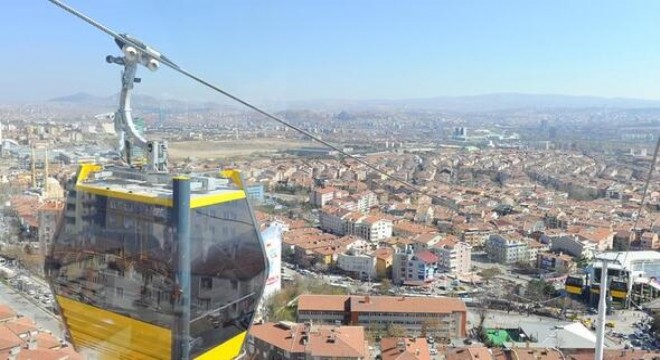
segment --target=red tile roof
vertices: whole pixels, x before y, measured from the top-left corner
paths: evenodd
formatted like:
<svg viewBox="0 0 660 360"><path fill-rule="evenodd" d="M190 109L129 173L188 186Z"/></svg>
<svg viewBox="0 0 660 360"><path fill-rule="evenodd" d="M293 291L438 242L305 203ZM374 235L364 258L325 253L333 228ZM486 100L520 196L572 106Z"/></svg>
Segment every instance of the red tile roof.
<svg viewBox="0 0 660 360"><path fill-rule="evenodd" d="M21 338L4 325L0 325L0 351L9 350L13 348L19 346L23 346L24 342Z"/></svg>
<svg viewBox="0 0 660 360"><path fill-rule="evenodd" d="M430 360L429 346L425 338L400 338L392 337L390 338L383 338L380 343L382 360Z"/></svg>
<svg viewBox="0 0 660 360"><path fill-rule="evenodd" d="M305 310L328 311L345 311L347 303L349 296L318 295L301 295L298 300L298 310Z"/></svg>
<svg viewBox="0 0 660 360"><path fill-rule="evenodd" d="M429 251L425 250L415 254L415 258L416 257L426 263L429 264L437 263L439 259L437 258L439 257Z"/></svg>
<svg viewBox="0 0 660 360"><path fill-rule="evenodd" d="M487 347L479 346L475 346L473 347L469 347L450 349L446 350L445 355L445 359L448 360L491 360L491 355Z"/></svg>
<svg viewBox="0 0 660 360"><path fill-rule="evenodd" d="M5 326L13 332L18 335L28 333L34 331L38 331L38 327L36 325L34 321L26 317L21 317L21 318L9 321L4 324Z"/></svg>
<svg viewBox="0 0 660 360"><path fill-rule="evenodd" d="M17 317L17 313L11 308L7 305L3 304L0 304L0 322L4 322L10 320L11 320Z"/></svg>
<svg viewBox="0 0 660 360"><path fill-rule="evenodd" d="M289 353L308 354L314 357L343 358L351 359L356 358L364 359L369 357L368 345L365 339L364 328L360 326L348 326L314 325L310 327L302 324L288 323L265 323L256 324L251 328L250 335L257 339L272 345ZM302 340L306 337L306 343Z"/></svg>

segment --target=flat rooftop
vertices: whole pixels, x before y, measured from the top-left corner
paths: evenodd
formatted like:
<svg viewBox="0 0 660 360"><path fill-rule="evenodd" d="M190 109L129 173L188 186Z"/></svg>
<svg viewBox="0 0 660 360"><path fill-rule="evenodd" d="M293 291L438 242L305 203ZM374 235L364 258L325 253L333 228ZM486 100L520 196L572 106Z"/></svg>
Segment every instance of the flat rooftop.
<svg viewBox="0 0 660 360"><path fill-rule="evenodd" d="M660 252L654 251L630 251L626 252L608 252L598 255L594 263L594 268L601 268L603 263L597 259L602 259L612 261L617 260L621 264L611 263L608 264L608 268L621 269L622 267L625 269L631 269L632 263L645 262L654 262L660 263Z"/></svg>
<svg viewBox="0 0 660 360"><path fill-rule="evenodd" d="M77 188L94 193L134 201L166 206L172 206L173 189L172 184L173 179L178 174L151 174L143 173L137 170L114 168L110 167L95 173L91 173L87 179L83 179L78 183ZM191 200L192 207L202 199L207 199L211 196L220 200L233 200L244 198L244 192L234 183L230 179L196 175L184 175L190 179L191 189Z"/></svg>

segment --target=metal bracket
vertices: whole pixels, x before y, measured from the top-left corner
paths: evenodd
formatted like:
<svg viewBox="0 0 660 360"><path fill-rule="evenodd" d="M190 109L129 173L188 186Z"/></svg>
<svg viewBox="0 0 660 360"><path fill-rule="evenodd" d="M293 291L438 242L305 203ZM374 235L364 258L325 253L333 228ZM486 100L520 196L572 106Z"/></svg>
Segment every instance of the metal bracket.
<svg viewBox="0 0 660 360"><path fill-rule="evenodd" d="M159 68L159 61L130 45L116 39L117 44L123 52L123 56L117 57L110 55L106 56L106 62L123 66L121 77L122 81L122 86L119 98L119 108L116 112L114 118L115 131L118 135L117 149L121 157L127 164L132 165L133 159L132 148L136 146L144 150L147 160L146 171L166 172L168 167L167 144L162 141L149 141L142 135L138 131L133 120L131 104L132 91L135 83L140 83L141 79L136 76L137 68L140 64L155 72Z"/></svg>

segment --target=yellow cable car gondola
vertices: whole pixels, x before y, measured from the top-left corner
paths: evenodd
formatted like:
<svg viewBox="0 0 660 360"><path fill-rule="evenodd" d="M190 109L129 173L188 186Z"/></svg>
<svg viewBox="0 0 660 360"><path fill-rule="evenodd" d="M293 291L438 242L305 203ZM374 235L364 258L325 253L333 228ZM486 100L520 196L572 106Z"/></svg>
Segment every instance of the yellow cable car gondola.
<svg viewBox="0 0 660 360"><path fill-rule="evenodd" d="M265 286L267 265L263 244L238 171L222 171L215 176L169 173L166 142L148 141L137 130L132 120L130 100L138 64L156 71L160 61L169 61L147 46L125 35L113 35L123 53L121 57L107 56L107 62L123 66L119 109L114 115L115 127L119 136L118 151L123 163L115 166L81 165L68 190L64 224L56 236L46 260L45 270L69 336L77 350L87 357L97 359L234 359L242 353L243 344ZM135 147L141 149L147 160L142 164L132 154Z"/></svg>
<svg viewBox="0 0 660 360"><path fill-rule="evenodd" d="M68 195L64 226L55 240L48 258L46 270L70 337L78 350L101 359L162 359L181 358L176 343L186 336L189 357L193 359L232 359L239 354L265 284L266 259L255 221L236 172L225 172L226 178L194 177L182 180L167 174L146 174L125 168L82 165ZM186 181L191 188L186 209L189 217L190 231L189 264L182 264L177 235L176 185L176 181ZM189 268L188 286L188 302L184 301L184 281L181 269Z"/></svg>

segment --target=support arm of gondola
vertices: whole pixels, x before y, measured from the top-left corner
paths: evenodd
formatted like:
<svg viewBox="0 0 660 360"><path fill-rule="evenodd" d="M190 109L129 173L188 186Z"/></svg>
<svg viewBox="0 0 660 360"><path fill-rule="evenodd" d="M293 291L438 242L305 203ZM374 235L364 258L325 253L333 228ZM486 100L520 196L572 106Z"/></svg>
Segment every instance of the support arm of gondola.
<svg viewBox="0 0 660 360"><path fill-rule="evenodd" d="M140 82L140 78L136 77L137 69L140 64L153 71L158 69L160 63L156 59L125 42L116 39L117 44L123 52L123 56L117 57L110 55L106 56L106 62L123 66L122 77L122 86L119 97L119 108L114 116L115 131L118 135L118 144L117 149L122 159L130 165L133 161L132 150L136 146L142 149L147 157L147 170L163 172L167 170L167 148L165 142L155 141L148 141L137 129L133 120L131 102L134 84Z"/></svg>

